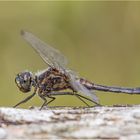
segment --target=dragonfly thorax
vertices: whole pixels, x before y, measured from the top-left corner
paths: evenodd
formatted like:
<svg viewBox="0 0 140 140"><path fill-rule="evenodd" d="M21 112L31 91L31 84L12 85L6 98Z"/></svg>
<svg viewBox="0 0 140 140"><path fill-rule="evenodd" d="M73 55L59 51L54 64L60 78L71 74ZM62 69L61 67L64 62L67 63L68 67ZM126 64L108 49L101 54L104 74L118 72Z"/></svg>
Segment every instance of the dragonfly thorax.
<svg viewBox="0 0 140 140"><path fill-rule="evenodd" d="M22 72L18 74L17 75L15 79L15 82L20 91L24 92L25 93L31 91L31 87L34 83L34 81L33 74L31 72L25 71L27 72Z"/></svg>
<svg viewBox="0 0 140 140"><path fill-rule="evenodd" d="M37 72L35 75L35 82L37 86L38 90L38 93L43 95L48 93L50 92L62 90L69 88L70 88L69 81L68 77L64 74L57 70L57 69L49 67L49 68L40 72Z"/></svg>

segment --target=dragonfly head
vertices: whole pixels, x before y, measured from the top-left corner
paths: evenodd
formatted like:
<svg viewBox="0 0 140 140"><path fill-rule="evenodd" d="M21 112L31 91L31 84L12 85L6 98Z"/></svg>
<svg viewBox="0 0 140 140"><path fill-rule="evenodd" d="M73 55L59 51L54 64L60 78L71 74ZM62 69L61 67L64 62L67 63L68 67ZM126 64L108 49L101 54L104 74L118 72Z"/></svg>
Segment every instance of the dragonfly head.
<svg viewBox="0 0 140 140"><path fill-rule="evenodd" d="M33 76L31 72L29 72L25 71L27 72L22 72L16 75L15 82L20 91L24 92L25 93L29 92L30 91L31 91L32 82L33 80L32 81L33 77Z"/></svg>

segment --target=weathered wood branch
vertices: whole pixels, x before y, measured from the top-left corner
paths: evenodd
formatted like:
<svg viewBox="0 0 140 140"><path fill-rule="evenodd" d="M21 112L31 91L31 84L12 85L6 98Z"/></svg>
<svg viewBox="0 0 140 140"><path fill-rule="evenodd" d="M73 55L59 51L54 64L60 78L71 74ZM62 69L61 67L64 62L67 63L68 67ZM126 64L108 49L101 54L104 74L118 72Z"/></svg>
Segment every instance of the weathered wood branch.
<svg viewBox="0 0 140 140"><path fill-rule="evenodd" d="M29 139L27 140L38 139L83 139L87 138L94 139L119 139L126 140L131 139L132 140L140 139L140 105L133 106L122 106L106 107L108 106L86 108L80 107L50 107L39 111L38 108L28 109L1 108L0 109L0 127L0 139L9 139L7 140L16 139Z"/></svg>

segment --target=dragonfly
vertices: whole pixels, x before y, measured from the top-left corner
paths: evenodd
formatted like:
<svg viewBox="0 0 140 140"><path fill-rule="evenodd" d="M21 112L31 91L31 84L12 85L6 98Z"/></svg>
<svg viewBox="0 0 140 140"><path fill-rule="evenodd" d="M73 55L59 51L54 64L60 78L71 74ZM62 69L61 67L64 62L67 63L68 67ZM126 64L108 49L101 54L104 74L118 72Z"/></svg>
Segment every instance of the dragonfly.
<svg viewBox="0 0 140 140"><path fill-rule="evenodd" d="M40 56L43 60L48 66L48 68L42 71L38 72L34 74L33 73L29 71L25 71L21 72L16 75L15 82L20 91L24 92L22 93L27 93L31 91L32 87L34 87L34 90L32 94L21 101L14 106L15 107L16 107L26 102L36 95L37 94L43 100L43 104L40 108L40 110L45 106L46 106L56 99L55 96L60 95L73 95L83 102L85 105L89 106L89 105L85 100L89 101L93 103L98 106L100 106L99 99L95 93L95 89L100 91L117 93L136 94L140 94L140 89L139 87L135 88L129 88L113 86L107 86L96 84L85 79L86 78L81 78L77 73L68 68L67 63L68 65L68 62L65 56L58 50L52 47L48 44L39 39L39 38L30 32L29 32L22 30L21 35L26 42L30 44L30 45ZM66 92L67 88L70 92ZM47 101L48 98L50 98L50 101Z"/></svg>

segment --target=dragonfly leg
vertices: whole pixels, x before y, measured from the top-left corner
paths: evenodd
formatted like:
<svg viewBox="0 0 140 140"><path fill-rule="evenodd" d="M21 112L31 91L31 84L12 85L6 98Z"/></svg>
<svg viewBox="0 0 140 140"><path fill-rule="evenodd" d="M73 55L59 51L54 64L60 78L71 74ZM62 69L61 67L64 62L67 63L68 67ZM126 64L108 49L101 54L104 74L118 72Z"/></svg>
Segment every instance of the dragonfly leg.
<svg viewBox="0 0 140 140"><path fill-rule="evenodd" d="M79 93L78 95L75 91L71 92L65 92L51 93L51 94L55 96L56 95L74 95L84 103L89 107L90 105L87 104L82 98L82 97L85 98L82 96L80 97ZM53 101L54 99L55 101L55 97L49 96L50 95L46 96L53 99L51 100L47 103L47 105Z"/></svg>
<svg viewBox="0 0 140 140"><path fill-rule="evenodd" d="M23 100L18 103L14 106L13 107L15 108L21 104L26 102L32 98L36 93L34 91L34 93Z"/></svg>
<svg viewBox="0 0 140 140"><path fill-rule="evenodd" d="M86 105L89 106L83 99L85 99L97 105L97 106L102 106L98 103L90 99L90 98L88 98L77 93L74 91L73 92L55 92L55 93L51 93L48 95L49 96L49 95L57 96L57 95L73 95L76 96L78 99L80 99L81 101L84 102ZM83 98L83 99L82 98Z"/></svg>
<svg viewBox="0 0 140 140"><path fill-rule="evenodd" d="M90 99L79 94L75 93L74 96L75 94L78 98L79 96L79 99L85 103L87 106L87 103L83 100L81 100L82 97L83 98L99 106L102 106L100 104ZM88 104L88 106L89 106L89 105ZM81 97L81 98L80 98L80 97Z"/></svg>
<svg viewBox="0 0 140 140"><path fill-rule="evenodd" d="M51 99L46 105L50 104L50 103L56 99L56 98L51 96L47 96L48 98L52 98Z"/></svg>
<svg viewBox="0 0 140 140"><path fill-rule="evenodd" d="M44 102L40 108L41 111L43 107L48 105L49 104L56 99L54 98L56 97L48 96L47 97L52 99L47 103L47 100L44 96L40 96L42 100L43 98Z"/></svg>
<svg viewBox="0 0 140 140"><path fill-rule="evenodd" d="M44 99L44 102L41 106L39 110L43 110L42 109L45 105L47 102L46 98L44 96L40 96L43 101Z"/></svg>
<svg viewBox="0 0 140 140"><path fill-rule="evenodd" d="M84 103L89 107L91 106L85 102L79 95L80 94L73 94Z"/></svg>

